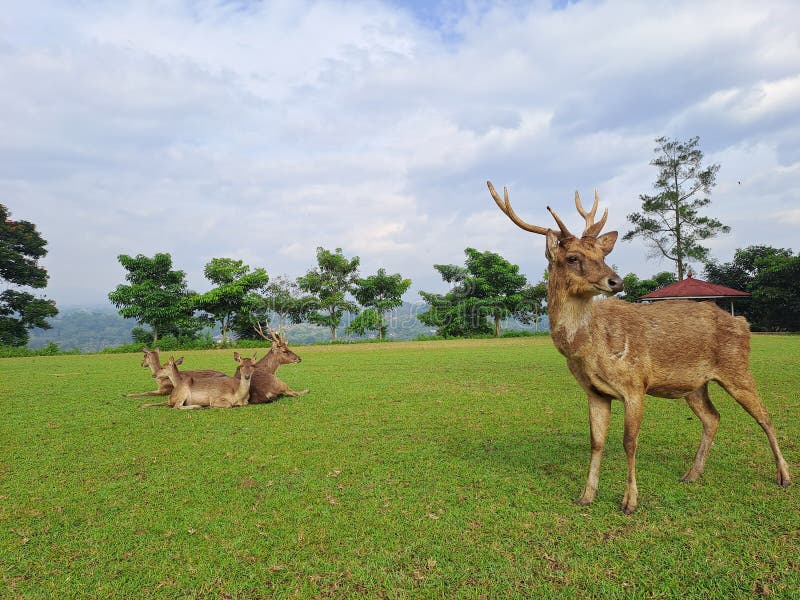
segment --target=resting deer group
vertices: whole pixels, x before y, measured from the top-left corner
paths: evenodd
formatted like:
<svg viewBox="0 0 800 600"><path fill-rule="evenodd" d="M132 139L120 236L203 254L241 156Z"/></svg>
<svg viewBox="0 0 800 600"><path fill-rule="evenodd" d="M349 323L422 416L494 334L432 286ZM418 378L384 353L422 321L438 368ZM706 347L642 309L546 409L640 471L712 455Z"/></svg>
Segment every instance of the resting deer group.
<svg viewBox="0 0 800 600"><path fill-rule="evenodd" d="M709 398L708 383L715 380L756 420L766 434L776 463L778 486L790 486L788 466L782 455L767 411L759 398L749 364L749 326L745 319L732 316L711 303L675 300L648 304L636 304L613 298L594 301L597 295L611 296L623 290L621 278L604 262L618 238L616 230L600 235L608 214L607 208L599 222L594 222L598 204L597 191L591 211L585 211L576 192L575 205L587 225L580 237L573 235L553 210L547 207L558 225L558 231L526 223L517 216L509 203L507 188L501 200L491 183L487 182L491 194L500 209L517 225L527 231L545 236L548 267L548 288L547 299L552 341L560 353L566 357L569 370L588 396L591 443L591 453L587 482L577 504L588 505L594 500L598 488L600 464L609 424L612 399L622 400L624 407L624 448L627 458L628 476L621 509L626 513L634 512L638 503L635 457L645 395L676 399L683 397L702 423L703 430L700 444L693 462L681 481L694 483L702 473L721 417Z"/></svg>
<svg viewBox="0 0 800 600"><path fill-rule="evenodd" d="M252 359L241 357L238 352L234 352L234 359L240 364L237 370L240 374L240 378L228 377L205 377L195 378L187 372L180 372L178 367L182 362L182 358L177 360L173 357L159 370L159 374L167 376L173 385L173 389L166 403L177 409L196 409L205 407L216 408L230 408L244 406L248 404L254 367L255 353Z"/></svg>
<svg viewBox="0 0 800 600"><path fill-rule="evenodd" d="M289 349L285 336L267 328L268 336L259 323L255 328L261 337L272 343L269 352L256 363L254 354L253 359L244 359L234 352L234 358L239 364L233 377L229 377L223 372L212 370L195 370L179 371L178 366L182 364L184 358L176 359L172 358L165 364L160 364L159 349L151 350L145 347L142 367L150 368L153 378L157 381L158 389L150 392L125 395L129 397L170 396L164 402L141 404L142 408L158 406L171 406L176 408L229 407L272 402L282 395L299 396L307 394L308 390L294 391L274 374L281 365L301 362L301 358ZM246 388L247 394L242 395Z"/></svg>

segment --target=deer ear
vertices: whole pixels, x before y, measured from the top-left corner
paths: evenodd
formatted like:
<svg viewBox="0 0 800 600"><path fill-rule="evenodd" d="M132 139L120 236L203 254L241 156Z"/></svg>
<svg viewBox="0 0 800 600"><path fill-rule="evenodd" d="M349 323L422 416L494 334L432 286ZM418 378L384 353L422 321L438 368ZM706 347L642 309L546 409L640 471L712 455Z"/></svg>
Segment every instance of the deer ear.
<svg viewBox="0 0 800 600"><path fill-rule="evenodd" d="M238 352L234 352L233 354L235 362L241 362L241 358L239 353Z"/></svg>
<svg viewBox="0 0 800 600"><path fill-rule="evenodd" d="M184 357L180 357L180 358L175 361L174 361L176 365L180 365L183 363L184 359Z"/></svg>
<svg viewBox="0 0 800 600"><path fill-rule="evenodd" d="M548 229L546 233L546 244L545 255L549 262L554 261L556 257L560 238L558 233L552 230Z"/></svg>
<svg viewBox="0 0 800 600"><path fill-rule="evenodd" d="M600 249L603 251L604 255L608 255L613 249L618 237L618 231L611 231L602 235L597 238L597 243Z"/></svg>

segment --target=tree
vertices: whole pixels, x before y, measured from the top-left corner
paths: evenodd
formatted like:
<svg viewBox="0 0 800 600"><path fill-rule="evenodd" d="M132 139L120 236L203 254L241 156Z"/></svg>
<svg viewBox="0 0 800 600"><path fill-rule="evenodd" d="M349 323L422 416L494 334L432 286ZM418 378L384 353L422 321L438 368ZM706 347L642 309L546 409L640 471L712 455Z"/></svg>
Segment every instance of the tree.
<svg viewBox="0 0 800 600"><path fill-rule="evenodd" d="M699 215L699 210L711 203L708 195L715 184L719 165L702 166L703 152L698 148L699 138L694 137L685 142L661 137L655 140L658 145L654 150L658 155L649 163L660 170L654 186L657 193L653 195L640 195L643 211L630 214L626 217L635 227L623 236L623 240L630 241L640 236L653 249L653 256L660 256L674 262L679 280L684 278L688 261L707 261L709 250L700 243L721 233L727 233L731 229L715 219Z"/></svg>
<svg viewBox="0 0 800 600"><path fill-rule="evenodd" d="M249 266L244 264L242 260L237 260L229 258L214 258L205 265L204 272L205 278L218 286L194 298L194 304L196 308L209 314L214 321L220 323L223 345L227 343L227 335L234 318L239 314L247 314L249 310L248 302L255 300L251 293L263 288L267 285L269 278L265 270L261 267L251 271Z"/></svg>
<svg viewBox="0 0 800 600"><path fill-rule="evenodd" d="M546 300L547 296L547 284L545 280L533 285L528 284L520 290L521 301L513 311L513 316L519 321L524 324L533 324L535 332L538 332L540 323L547 312Z"/></svg>
<svg viewBox="0 0 800 600"><path fill-rule="evenodd" d="M407 291L411 284L411 279L405 279L398 273L388 276L384 268L380 268L376 274L363 279L356 280L356 286L353 293L360 305L365 308L348 327L349 331L362 335L368 330L377 330L379 341L385 338L387 328L384 319L384 313L402 305L402 295Z"/></svg>
<svg viewBox="0 0 800 600"><path fill-rule="evenodd" d="M298 323L303 320L306 308L313 302L308 298L300 295L297 283L291 280L286 275L282 275L270 280L263 290L250 292L245 299L246 310L235 315L233 320L232 328L240 338L251 339L260 339L259 335L254 328L257 323L269 323L277 316L277 329L281 331L288 322Z"/></svg>
<svg viewBox="0 0 800 600"><path fill-rule="evenodd" d="M345 311L357 311L357 305L346 298L347 294L352 292L354 283L358 276L358 268L360 264L360 258L347 259L342 253L342 249L337 247L334 253L319 246L316 251L318 267L308 271L306 275L298 278L297 282L300 289L310 294L307 317L311 323L331 328L332 341L336 341L336 330Z"/></svg>
<svg viewBox="0 0 800 600"><path fill-rule="evenodd" d="M170 334L195 336L201 322L194 318L194 308L193 299L196 294L188 290L184 271L172 270L172 259L169 253L156 253L152 259L140 254L135 257L119 255L118 260L127 272L125 278L131 285L119 285L107 296L123 317L136 319L139 323L151 326L152 342L157 343L160 335Z"/></svg>
<svg viewBox="0 0 800 600"><path fill-rule="evenodd" d="M500 335L500 321L510 317L524 306L522 291L527 283L525 276L519 273L519 267L509 262L500 255L488 251L480 252L472 248L466 248L465 268L455 265L433 265L445 281L454 285L446 295L420 292L430 307L428 311L419 314L418 318L427 325L436 327L441 336L460 336L482 334L493 332L496 337ZM487 318L493 319L493 327L487 322Z"/></svg>
<svg viewBox="0 0 800 600"><path fill-rule="evenodd" d="M751 296L751 302L743 304L738 313L747 318L755 330L800 330L800 255L794 256L791 249L780 249L762 245L754 245L741 249L737 249L731 262L726 263L708 262L705 266L704 276L710 282L749 292Z"/></svg>
<svg viewBox="0 0 800 600"><path fill-rule="evenodd" d="M642 296L676 282L676 276L671 272L660 272L649 279L641 280L633 273L630 273L623 278L624 292L622 299L632 302L636 301Z"/></svg>
<svg viewBox="0 0 800 600"><path fill-rule="evenodd" d="M10 218L10 214L5 206L0 203L0 279L13 285L40 288L46 287L48 276L46 269L38 265L38 260L47 255L46 242L37 231L35 225L27 221L15 221ZM50 329L50 325L46 319L57 315L58 311L54 301L36 297L28 292L8 289L0 293L0 345L25 346L29 338L29 330L35 328Z"/></svg>

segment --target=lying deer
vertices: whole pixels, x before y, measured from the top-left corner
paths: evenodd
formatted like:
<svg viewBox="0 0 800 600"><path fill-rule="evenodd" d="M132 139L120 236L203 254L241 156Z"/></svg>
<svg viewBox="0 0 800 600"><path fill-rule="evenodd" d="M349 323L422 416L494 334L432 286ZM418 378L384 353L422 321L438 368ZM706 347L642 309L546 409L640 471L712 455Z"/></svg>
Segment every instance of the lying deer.
<svg viewBox="0 0 800 600"><path fill-rule="evenodd" d="M173 356L159 372L168 376L173 386L173 390L168 401L164 403L141 405L147 407L168 404L174 408L183 409L196 409L205 407L218 408L229 408L247 405L250 393L250 388L255 367L255 353L252 359L241 357L238 352L234 352L234 359L240 364L237 370L240 374L240 378L228 377L206 377L196 378L178 370L178 365L182 363L182 359L175 360Z"/></svg>
<svg viewBox="0 0 800 600"><path fill-rule="evenodd" d="M672 399L683 397L702 423L703 433L694 461L681 481L694 482L701 476L721 417L708 396L708 381L716 381L757 421L766 434L776 462L778 486L790 486L788 466L782 455L767 411L759 398L749 366L749 326L745 318L732 316L711 303L677 300L646 304L634 304L614 298L593 302L596 295L610 296L623 290L622 280L604 261L613 248L619 233L613 231L600 235L608 214L607 208L599 222L594 222L598 201L597 192L591 212L585 211L576 192L575 205L587 225L579 238L570 233L556 213L548 207L559 228L559 232L522 221L511 208L506 188L502 201L491 183L487 182L491 195L501 210L521 229L545 236L548 265L548 307L552 340L559 352L566 357L569 370L588 395L591 439L591 456L587 481L578 505L589 505L593 500L598 489L600 463L609 423L612 398L624 403L624 445L628 466L627 482L621 510L629 514L637 508L638 494L635 470L635 457L645 394Z"/></svg>
<svg viewBox="0 0 800 600"><path fill-rule="evenodd" d="M173 385L165 372L159 375L163 366L160 362L159 351L159 347L153 350L143 347L144 356L141 365L144 368L149 368L153 377L156 381L158 386L157 390L141 393L133 393L123 395L127 397L169 396L173 389ZM227 374L214 370L193 370L182 372L187 375L197 378L206 377L225 377ZM165 401L162 405L168 404Z"/></svg>
<svg viewBox="0 0 800 600"><path fill-rule="evenodd" d="M250 404L274 402L281 394L294 397L308 394L310 390L294 391L284 382L274 375L281 364L301 363L301 358L288 348L285 336L267 328L269 338L264 332L260 324L254 328L263 339L271 342L270 351L256 363L250 390ZM234 375L236 378L240 377L240 366Z"/></svg>

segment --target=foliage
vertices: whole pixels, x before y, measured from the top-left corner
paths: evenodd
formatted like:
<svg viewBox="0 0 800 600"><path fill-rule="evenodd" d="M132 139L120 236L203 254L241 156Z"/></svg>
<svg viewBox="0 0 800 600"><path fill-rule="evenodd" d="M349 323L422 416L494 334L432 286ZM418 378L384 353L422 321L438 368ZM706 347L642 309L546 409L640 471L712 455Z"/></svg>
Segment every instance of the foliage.
<svg viewBox="0 0 800 600"><path fill-rule="evenodd" d="M225 258L214 258L204 267L204 273L207 279L218 286L193 298L195 308L211 315L212 320L220 324L223 345L227 343L228 332L234 320L238 315L239 320L247 319L250 313L251 305L257 303L258 293L268 284L269 278L263 267L252 270L240 260Z"/></svg>
<svg viewBox="0 0 800 600"><path fill-rule="evenodd" d="M348 330L362 335L367 331L378 331L378 340L385 339L387 327L384 320L385 313L402 305L402 295L407 291L411 284L411 279L405 279L399 274L387 275L385 269L380 268L376 274L363 279L357 279L355 288L353 293L360 305L366 308L349 326Z"/></svg>
<svg viewBox="0 0 800 600"><path fill-rule="evenodd" d="M297 279L299 288L308 294L307 319L312 323L330 328L332 340L336 342L336 330L345 312L357 310L357 305L346 297L351 293L358 277L359 257L348 259L342 254L342 248L336 248L335 253L318 246L316 253L318 267L309 270L306 275Z"/></svg>
<svg viewBox="0 0 800 600"><path fill-rule="evenodd" d="M62 354L78 354L79 350L63 350L55 343L52 342L38 348L30 348L22 346L0 346L0 358L38 356L52 356Z"/></svg>
<svg viewBox="0 0 800 600"><path fill-rule="evenodd" d="M621 298L630 302L635 302L641 297L656 290L663 288L676 282L675 275L671 272L660 272L648 279L640 280L634 273L630 273L623 278L624 294Z"/></svg>
<svg viewBox="0 0 800 600"><path fill-rule="evenodd" d="M800 588L798 486L780 490L774 483L774 463L766 438L752 418L713 384L709 392L723 418L702 480L694 485L678 483L698 447L701 425L685 403L648 398L637 463L642 503L636 515L625 516L618 509L625 483L622 403L614 402L599 494L592 507L576 507L590 454L584 396L548 338L525 338L303 347L303 363L281 367L280 376L294 388L311 388L310 396L232 410L177 411L165 408L138 409L141 399L124 399L121 394L155 388L148 370L140 367L141 354L50 357L0 360L3 507L0 511L3 597L77 599L172 598L572 598L794 598ZM800 336L753 336L752 364L755 376L790 463L797 469ZM233 371L232 350L182 352L186 367Z"/></svg>
<svg viewBox="0 0 800 600"><path fill-rule="evenodd" d="M272 329L282 330L290 323L298 323L302 322L307 307L313 304L313 300L300 294L300 290L297 283L282 275L270 280L261 293L251 292L246 299L248 310L238 313L234 318L232 327L240 339L261 339L254 329L255 324L260 323L269 324L275 319L278 323Z"/></svg>
<svg viewBox="0 0 800 600"><path fill-rule="evenodd" d="M46 287L48 276L46 269L38 265L38 261L47 254L46 243L33 224L27 221L15 221L10 218L10 213L4 205L0 204L0 280L5 281L15 286L42 288ZM54 301L36 297L25 291L8 289L0 293L0 345L25 346L29 338L29 330L35 328L47 329L51 326L46 319L59 314Z"/></svg>
<svg viewBox="0 0 800 600"><path fill-rule="evenodd" d="M675 263L679 280L683 279L688 261L707 261L709 250L700 243L721 233L726 233L731 229L717 220L699 215L699 210L710 203L708 195L715 184L719 165L702 166L703 152L698 148L699 138L695 137L683 142L664 137L656 138L656 157L649 163L660 170L655 185L656 195L640 195L643 211L629 214L627 218L635 227L623 236L623 240L629 241L639 237L643 238L654 251L654 256L663 257Z"/></svg>
<svg viewBox="0 0 800 600"><path fill-rule="evenodd" d="M751 302L742 305L739 312L749 320L754 330L778 331L800 331L800 254L794 256L791 249L780 249L762 245L755 245L736 250L733 261L726 263L710 262L706 264L704 276L711 282L751 293Z"/></svg>
<svg viewBox="0 0 800 600"><path fill-rule="evenodd" d="M436 327L440 336L470 336L494 331L495 338L500 335L500 321L516 314L525 318L534 310L535 290L529 290L523 295L527 280L519 271L519 267L509 262L498 254L487 251L480 252L472 248L465 248L465 267L454 265L433 265L444 280L452 285L451 290L444 295L421 291L420 294L430 306L429 310L417 316L423 323ZM493 327L487 322L487 318L493 319Z"/></svg>
<svg viewBox="0 0 800 600"><path fill-rule="evenodd" d="M139 323L150 326L152 331L152 343L157 343L160 335L194 336L202 325L194 316L194 299L195 293L188 290L185 273L179 270L173 270L171 256L167 253L156 253L152 259L140 254L134 257L119 255L118 260L127 272L125 276L130 285L120 285L107 296L123 317L136 319Z"/></svg>
<svg viewBox="0 0 800 600"><path fill-rule="evenodd" d="M386 327L383 321L382 315L376 309L368 308L358 314L345 329L345 333L353 333L357 335L364 335L369 331L378 331L379 335L378 339L382 340L385 336Z"/></svg>
<svg viewBox="0 0 800 600"><path fill-rule="evenodd" d="M539 327L544 317L547 313L546 299L547 297L547 284L545 280L533 285L528 284L520 290L520 302L514 309L513 315L519 321L524 324L533 324L535 332L539 332Z"/></svg>

